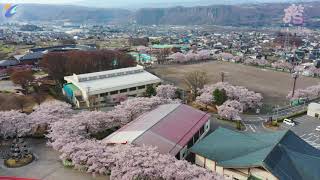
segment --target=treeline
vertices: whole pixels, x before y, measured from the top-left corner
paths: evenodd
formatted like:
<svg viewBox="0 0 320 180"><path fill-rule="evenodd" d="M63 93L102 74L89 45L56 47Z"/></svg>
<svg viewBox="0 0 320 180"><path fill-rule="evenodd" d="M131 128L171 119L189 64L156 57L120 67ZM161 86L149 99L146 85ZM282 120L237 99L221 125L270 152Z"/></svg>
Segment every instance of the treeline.
<svg viewBox="0 0 320 180"><path fill-rule="evenodd" d="M40 66L55 80L62 81L64 76L75 74L80 74L96 72L115 69L122 68L131 67L137 65L134 59L131 55L123 53L118 51L108 50L98 50L96 51L79 51L57 52L53 52L46 54L40 62Z"/></svg>

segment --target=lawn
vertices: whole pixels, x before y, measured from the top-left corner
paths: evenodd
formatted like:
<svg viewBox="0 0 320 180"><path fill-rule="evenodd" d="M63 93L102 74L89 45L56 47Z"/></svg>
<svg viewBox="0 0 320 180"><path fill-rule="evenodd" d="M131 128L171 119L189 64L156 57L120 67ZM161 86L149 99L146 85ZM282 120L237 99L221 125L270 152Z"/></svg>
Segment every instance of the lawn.
<svg viewBox="0 0 320 180"><path fill-rule="evenodd" d="M196 64L184 65L168 65L158 66L151 70L158 76L166 81L173 83L178 86L185 89L187 88L184 82L184 77L186 73L196 70L206 71L209 78L209 84L216 83L221 81L221 77L220 73L225 71L225 81L227 81L234 85L244 86L251 90L258 92L262 94L264 98L264 103L270 105L283 105L289 102L286 98L288 93L292 88L293 80L290 74L285 72L280 72L271 70L263 69L245 65L226 62L214 61L209 62ZM297 81L297 88L302 88L318 84L320 80L316 78L306 77L300 77Z"/></svg>

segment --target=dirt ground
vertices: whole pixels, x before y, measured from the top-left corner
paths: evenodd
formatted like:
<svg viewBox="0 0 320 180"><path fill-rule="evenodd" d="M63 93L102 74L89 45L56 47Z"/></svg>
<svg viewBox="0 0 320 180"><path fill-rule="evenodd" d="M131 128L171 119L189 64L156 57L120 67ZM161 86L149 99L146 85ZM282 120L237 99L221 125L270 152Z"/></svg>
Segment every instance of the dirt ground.
<svg viewBox="0 0 320 180"><path fill-rule="evenodd" d="M264 103L270 105L283 105L288 103L286 97L289 91L291 91L293 84L293 80L290 74L285 72L280 72L267 69L262 69L250 66L245 66L245 65L226 62L214 61L199 64L183 65L169 65L159 66L151 70L152 71L161 78L174 84L182 88L186 88L184 81L184 77L186 73L196 70L201 70L207 72L209 79L209 84L217 83L217 82L221 81L221 72L225 72L225 81L229 82L234 85L239 85L247 87L249 89L262 94L264 98ZM314 85L320 84L320 79L301 76L297 81L297 88L302 88Z"/></svg>

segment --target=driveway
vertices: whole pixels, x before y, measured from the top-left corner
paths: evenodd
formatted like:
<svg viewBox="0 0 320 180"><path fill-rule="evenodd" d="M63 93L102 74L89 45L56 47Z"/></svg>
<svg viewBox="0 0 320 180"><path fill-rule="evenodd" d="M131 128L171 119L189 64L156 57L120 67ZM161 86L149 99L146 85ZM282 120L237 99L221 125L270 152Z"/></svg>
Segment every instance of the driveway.
<svg viewBox="0 0 320 180"><path fill-rule="evenodd" d="M26 139L27 144L31 149L31 151L36 155L36 160L30 164L26 166L19 168L6 168L3 164L3 159L0 159L0 176L12 176L19 177L32 178L44 180L100 180L105 179L103 180L110 179L106 176L101 176L94 178L92 175L84 173L68 168L63 167L63 166L59 160L59 153L55 151L50 147L46 146L46 139ZM1 147L1 151L5 148Z"/></svg>
<svg viewBox="0 0 320 180"><path fill-rule="evenodd" d="M316 148L320 149L320 131L317 131L315 130L317 126L320 126L320 120L316 118L309 116L305 115L294 119L293 120L298 124L293 127L289 126L284 123L281 124L281 129L285 130L288 129L292 130L294 132L304 140Z"/></svg>

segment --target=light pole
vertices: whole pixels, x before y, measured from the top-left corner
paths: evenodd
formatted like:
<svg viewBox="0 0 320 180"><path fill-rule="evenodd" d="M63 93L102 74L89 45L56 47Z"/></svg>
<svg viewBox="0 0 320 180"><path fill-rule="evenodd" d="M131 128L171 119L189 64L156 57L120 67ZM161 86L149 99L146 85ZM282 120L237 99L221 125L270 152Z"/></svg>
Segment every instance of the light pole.
<svg viewBox="0 0 320 180"><path fill-rule="evenodd" d="M292 94L292 98L294 96L296 84L297 79L299 76L300 75L296 72L294 72L293 74L292 72L292 77L294 80Z"/></svg>

